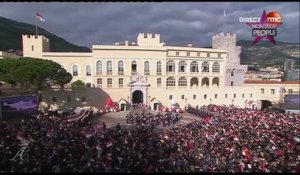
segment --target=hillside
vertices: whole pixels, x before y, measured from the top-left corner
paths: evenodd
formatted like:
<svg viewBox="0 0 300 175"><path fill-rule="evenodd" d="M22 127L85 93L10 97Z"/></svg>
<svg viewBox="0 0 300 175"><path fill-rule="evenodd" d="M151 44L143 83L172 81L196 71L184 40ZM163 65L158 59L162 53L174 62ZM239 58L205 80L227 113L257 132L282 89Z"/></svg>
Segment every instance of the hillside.
<svg viewBox="0 0 300 175"><path fill-rule="evenodd" d="M260 65L260 67L264 67L278 65L283 68L285 58L286 59L294 59L295 61L295 67L300 69L299 65L300 58L300 45L296 43L288 43L277 41L276 40L276 45L274 45L268 41L261 41L256 44L257 45L252 45L252 41L246 41L242 40L237 42L237 46L242 46L241 59L241 64L254 65L255 67L259 67L256 65Z"/></svg>
<svg viewBox="0 0 300 175"><path fill-rule="evenodd" d="M19 22L2 17L0 17L0 50L3 51L7 51L11 49L16 50L22 50L22 34L35 34L35 25ZM49 39L50 39L50 50L56 52L62 52L60 51L69 52L87 52L91 50L87 47L84 47L75 45L68 42L62 38L55 35L49 32L42 28L38 27L38 34L41 34L45 36Z"/></svg>

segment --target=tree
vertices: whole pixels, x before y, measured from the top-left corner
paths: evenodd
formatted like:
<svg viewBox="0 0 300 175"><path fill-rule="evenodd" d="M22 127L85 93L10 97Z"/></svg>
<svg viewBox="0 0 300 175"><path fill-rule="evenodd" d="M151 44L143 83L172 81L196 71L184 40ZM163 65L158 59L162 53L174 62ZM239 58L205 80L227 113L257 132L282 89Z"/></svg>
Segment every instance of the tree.
<svg viewBox="0 0 300 175"><path fill-rule="evenodd" d="M71 84L72 89L81 89L86 87L86 85L84 84L85 83L80 80L78 80L72 83Z"/></svg>
<svg viewBox="0 0 300 175"><path fill-rule="evenodd" d="M12 85L20 84L21 88L27 88L34 87L40 90L45 87L53 85L58 85L62 87L71 81L72 77L65 69L61 67L61 65L57 63L50 60L45 60L36 58L24 57L26 58L12 59L0 59L0 80Z"/></svg>
<svg viewBox="0 0 300 175"><path fill-rule="evenodd" d="M72 79L72 75L65 70L65 69L62 68L58 70L57 74L54 75L53 80L54 78L54 83L60 86L61 88L62 89L63 89L65 84L69 83Z"/></svg>

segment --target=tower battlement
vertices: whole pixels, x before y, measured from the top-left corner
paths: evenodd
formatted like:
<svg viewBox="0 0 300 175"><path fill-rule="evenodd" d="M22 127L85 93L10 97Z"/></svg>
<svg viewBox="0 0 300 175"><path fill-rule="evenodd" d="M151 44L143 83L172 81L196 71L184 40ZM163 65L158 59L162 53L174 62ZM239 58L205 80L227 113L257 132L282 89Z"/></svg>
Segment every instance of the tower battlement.
<svg viewBox="0 0 300 175"><path fill-rule="evenodd" d="M229 38L227 39L232 38L236 39L236 34L234 33L219 33L215 35L214 34L213 39L224 38Z"/></svg>
<svg viewBox="0 0 300 175"><path fill-rule="evenodd" d="M32 35L24 34L22 35L23 49L23 53L24 57L32 57L41 58L44 51L45 52L49 52L50 50L50 40L44 36L42 35Z"/></svg>
<svg viewBox="0 0 300 175"><path fill-rule="evenodd" d="M160 41L160 34L144 33L139 33L137 39L137 45L142 46L146 46L150 47L152 46L154 47L163 46L162 42L161 44Z"/></svg>
<svg viewBox="0 0 300 175"><path fill-rule="evenodd" d="M29 39L41 39L46 42L49 42L49 39L42 35L37 35L23 34L22 37L25 37Z"/></svg>

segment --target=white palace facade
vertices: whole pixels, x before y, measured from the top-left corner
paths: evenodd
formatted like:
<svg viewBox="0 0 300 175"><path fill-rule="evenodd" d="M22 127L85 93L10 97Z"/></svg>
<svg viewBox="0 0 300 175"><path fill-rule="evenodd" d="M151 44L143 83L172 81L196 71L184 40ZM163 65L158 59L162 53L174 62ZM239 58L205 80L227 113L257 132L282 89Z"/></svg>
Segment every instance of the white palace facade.
<svg viewBox="0 0 300 175"><path fill-rule="evenodd" d="M49 48L49 39L43 36L27 35L22 35L23 45L23 57L31 57L51 60L58 63L69 72L73 75L72 81L81 80L89 86L93 88L99 88L106 93L115 101L121 103L137 103L141 102L148 105L154 110L160 105L169 106L172 99L176 101L180 107L213 104L228 105L233 104L241 107L260 108L262 100L266 100L276 103L283 99L283 94L293 92L299 92L299 82L292 82L286 83L282 82L272 83L273 84L258 82L244 82L244 77L247 70L247 65L240 65L240 59L241 47L236 45L236 34L222 33L217 34L212 37L212 48L202 48L194 47L190 44L186 46L168 46L160 40L160 34L139 33L136 42L131 42L117 43L110 45L93 45L91 52L82 53L80 52L51 52ZM281 90L286 89L285 93Z"/></svg>

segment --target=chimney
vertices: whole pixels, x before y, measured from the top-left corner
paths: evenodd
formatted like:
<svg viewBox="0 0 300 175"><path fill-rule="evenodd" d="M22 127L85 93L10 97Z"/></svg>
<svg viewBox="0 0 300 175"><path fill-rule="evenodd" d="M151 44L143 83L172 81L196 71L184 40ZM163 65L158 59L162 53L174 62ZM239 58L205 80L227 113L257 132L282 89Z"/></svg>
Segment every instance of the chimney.
<svg viewBox="0 0 300 175"><path fill-rule="evenodd" d="M125 45L128 46L128 41L125 41Z"/></svg>

